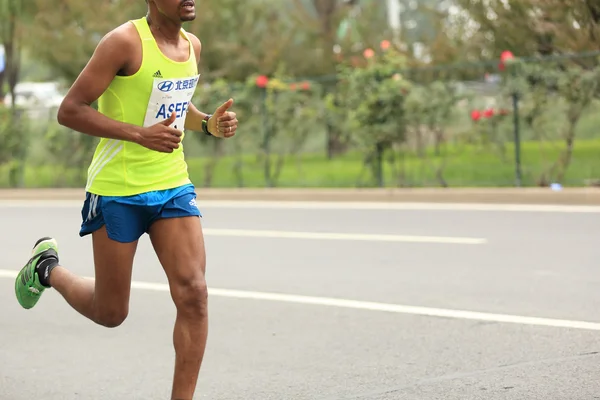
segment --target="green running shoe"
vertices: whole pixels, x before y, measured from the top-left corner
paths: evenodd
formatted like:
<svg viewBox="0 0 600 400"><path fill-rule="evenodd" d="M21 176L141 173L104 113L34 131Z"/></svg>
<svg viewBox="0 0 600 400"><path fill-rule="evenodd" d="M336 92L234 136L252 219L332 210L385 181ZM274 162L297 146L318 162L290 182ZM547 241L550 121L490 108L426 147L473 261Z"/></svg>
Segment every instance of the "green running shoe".
<svg viewBox="0 0 600 400"><path fill-rule="evenodd" d="M52 259L50 263L56 265L58 262L58 245L55 239L45 237L38 240L33 249L31 258L18 274L15 283L15 293L18 301L21 306L26 309L30 309L35 306L45 289L50 287L42 284L38 275L40 271L39 267L40 261ZM42 278L46 283L48 277ZM48 271L49 267L44 270Z"/></svg>

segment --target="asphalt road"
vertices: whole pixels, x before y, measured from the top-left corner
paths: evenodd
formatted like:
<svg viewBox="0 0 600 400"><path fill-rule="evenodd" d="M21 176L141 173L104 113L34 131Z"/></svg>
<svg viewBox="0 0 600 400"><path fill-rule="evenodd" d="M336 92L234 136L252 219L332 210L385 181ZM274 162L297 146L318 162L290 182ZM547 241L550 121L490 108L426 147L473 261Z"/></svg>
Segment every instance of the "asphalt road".
<svg viewBox="0 0 600 400"><path fill-rule="evenodd" d="M600 323L600 274L598 270L600 213L476 211L306 209L202 207L204 227L213 232L206 237L208 256L208 279L211 289L209 342L196 398L232 400L453 399L600 399L600 330L524 324L516 317L535 317ZM168 293L160 288L133 289L129 319L118 329L105 329L92 324L73 311L56 292L47 291L37 307L27 312L19 307L13 295L14 280L8 275L22 267L36 238L49 234L59 239L62 263L78 274L93 276L91 240L78 238L79 206L8 207L0 202L0 244L3 253L0 273L0 399L169 399L173 363L172 328L175 312ZM338 237L331 240L310 236L309 232L367 235L401 235L436 237L485 239L479 244L425 243L381 240L380 236L365 241ZM146 237L141 240L134 271L135 282L166 283L165 277ZM396 312L340 306L331 298L421 307L425 310L451 310L454 314L444 317L422 315L421 311ZM292 302L260 298L266 294L316 296L322 299L312 304L304 297ZM304 238L262 237L254 231L303 232ZM481 312L482 319L464 319L461 311ZM493 320L497 314L515 316L509 323ZM250 234L242 236L221 229L237 229Z"/></svg>

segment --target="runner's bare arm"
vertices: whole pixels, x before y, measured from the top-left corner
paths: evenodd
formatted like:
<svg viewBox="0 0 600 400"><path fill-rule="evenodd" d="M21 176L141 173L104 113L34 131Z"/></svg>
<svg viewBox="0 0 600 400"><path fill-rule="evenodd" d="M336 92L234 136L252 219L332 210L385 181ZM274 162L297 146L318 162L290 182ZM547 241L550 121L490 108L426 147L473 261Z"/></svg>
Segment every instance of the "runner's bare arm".
<svg viewBox="0 0 600 400"><path fill-rule="evenodd" d="M63 125L82 133L94 136L135 142L140 135L139 127L113 120L103 115L91 107L92 103L98 99L107 88L117 73L128 64L133 44L124 28L119 27L102 38L91 58L68 92L61 105L58 112L58 122Z"/></svg>
<svg viewBox="0 0 600 400"><path fill-rule="evenodd" d="M136 53L136 42L130 26L124 25L106 35L100 42L90 60L68 92L58 111L58 122L63 125L79 132L93 136L134 142L156 151L170 152L179 147L181 132L167 126L174 121L173 116L163 123L153 127L145 128L111 119L92 108L91 104L99 98L119 72L134 63L132 55Z"/></svg>

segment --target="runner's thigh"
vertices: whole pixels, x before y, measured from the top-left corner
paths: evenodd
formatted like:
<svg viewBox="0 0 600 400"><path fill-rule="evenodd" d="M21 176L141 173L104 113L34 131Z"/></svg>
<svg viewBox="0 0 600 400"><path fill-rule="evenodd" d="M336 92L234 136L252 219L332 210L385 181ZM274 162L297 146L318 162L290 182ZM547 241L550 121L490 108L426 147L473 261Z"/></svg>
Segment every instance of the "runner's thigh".
<svg viewBox="0 0 600 400"><path fill-rule="evenodd" d="M104 309L115 311L127 311L129 302L132 271L133 263L138 241L123 243L110 239L107 234L106 225L92 233L96 281L95 282L95 295L94 304L101 304Z"/></svg>
<svg viewBox="0 0 600 400"><path fill-rule="evenodd" d="M176 296L175 292L191 286L195 289L203 290L203 287L193 287L205 285L204 278L206 262L204 240L199 216L188 216L184 217L157 219L150 228L149 233L153 246L169 280L172 294Z"/></svg>

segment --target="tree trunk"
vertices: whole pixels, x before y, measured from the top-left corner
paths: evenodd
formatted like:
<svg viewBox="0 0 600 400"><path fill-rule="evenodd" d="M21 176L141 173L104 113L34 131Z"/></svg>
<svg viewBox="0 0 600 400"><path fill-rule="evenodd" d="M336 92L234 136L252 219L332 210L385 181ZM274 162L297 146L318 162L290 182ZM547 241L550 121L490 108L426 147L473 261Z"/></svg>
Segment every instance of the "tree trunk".
<svg viewBox="0 0 600 400"><path fill-rule="evenodd" d="M443 131L439 130L440 129L436 129L434 130L435 144L435 157L439 157L441 153L441 147L443 140Z"/></svg>
<svg viewBox="0 0 600 400"><path fill-rule="evenodd" d="M378 142L376 145L375 156L374 173L377 183L377 187L384 187L385 185L384 179L383 162L384 153L386 144L382 142Z"/></svg>
<svg viewBox="0 0 600 400"><path fill-rule="evenodd" d="M6 68L5 73L5 77L7 80L9 87L9 91L12 97L11 107L14 115L15 111L15 106L16 100L15 89L18 82L20 69L20 47L18 43L17 21L16 10L12 10L15 12L9 12L7 36L4 39Z"/></svg>
<svg viewBox="0 0 600 400"><path fill-rule="evenodd" d="M556 179L557 182L562 182L569 166L572 158L572 154L574 146L577 122L578 122L579 118L569 121L569 129L565 138L566 142L566 147L563 152L562 152L558 162L558 171Z"/></svg>
<svg viewBox="0 0 600 400"><path fill-rule="evenodd" d="M334 16L338 9L338 0L313 0L313 4L316 10L318 15L322 41L324 60L324 74L335 73L335 62L333 54L333 48L335 44L334 25ZM342 140L342 135L337 128L328 124L327 127L327 156L329 160L345 152L346 147ZM335 90L335 85L330 89Z"/></svg>
<svg viewBox="0 0 600 400"><path fill-rule="evenodd" d="M333 72L335 69L333 54L333 48L335 44L334 29L333 25L334 17L338 7L338 0L313 0L313 3L319 18L319 22L323 44L323 55L325 56L326 68L327 72Z"/></svg>
<svg viewBox="0 0 600 400"><path fill-rule="evenodd" d="M342 155L346 152L348 148L347 144L343 140L343 134L337 127L327 124L327 155L330 160L337 156Z"/></svg>

